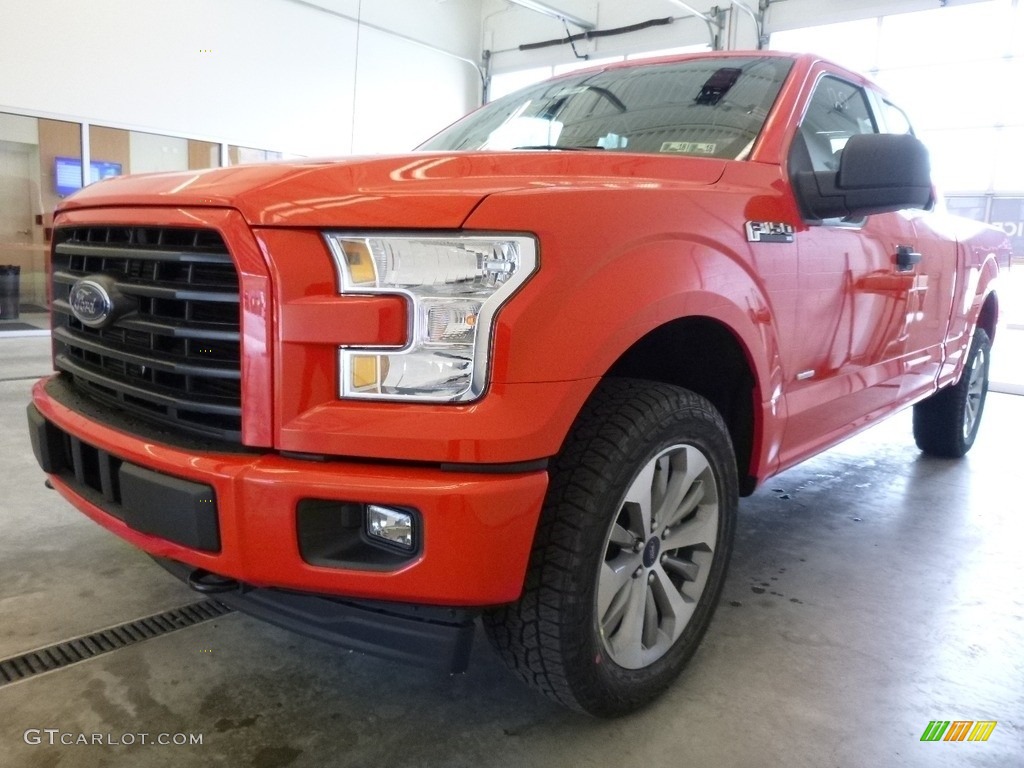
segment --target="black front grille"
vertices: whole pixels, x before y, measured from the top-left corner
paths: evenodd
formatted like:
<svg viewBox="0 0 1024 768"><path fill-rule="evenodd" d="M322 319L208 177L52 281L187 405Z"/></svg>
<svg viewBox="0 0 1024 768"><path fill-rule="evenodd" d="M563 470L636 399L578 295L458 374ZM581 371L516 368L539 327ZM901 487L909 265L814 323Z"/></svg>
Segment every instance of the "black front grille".
<svg viewBox="0 0 1024 768"><path fill-rule="evenodd" d="M239 441L241 430L239 286L236 268L219 233L205 229L112 227L64 227L55 233L53 256L53 340L56 368L72 377L76 386L96 399L160 423L171 424L192 433ZM118 299L114 318L100 327L87 326L72 311L68 297L75 282L88 277L113 287Z"/></svg>

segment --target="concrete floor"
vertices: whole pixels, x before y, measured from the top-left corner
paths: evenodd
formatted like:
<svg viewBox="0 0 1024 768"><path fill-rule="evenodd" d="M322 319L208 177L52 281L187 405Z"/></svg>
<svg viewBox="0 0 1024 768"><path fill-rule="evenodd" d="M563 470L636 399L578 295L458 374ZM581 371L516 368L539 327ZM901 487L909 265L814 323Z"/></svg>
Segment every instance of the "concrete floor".
<svg viewBox="0 0 1024 768"><path fill-rule="evenodd" d="M914 448L906 413L775 479L742 504L737 545L723 600L703 645L677 684L653 706L621 721L597 721L563 711L515 682L479 636L469 673L446 677L347 653L234 614L0 688L0 764L7 766L445 766L733 766L807 768L879 766L1007 766L1024 764L1024 517L1018 489L1024 397L993 393L975 450L963 462L926 459ZM32 378L48 368L47 339L0 339L0 450L6 463L0 509L0 659L193 601L197 598L144 556L91 522L42 485L24 430L24 409ZM73 734L202 733L202 746L26 745L23 733L32 727ZM988 742L924 743L919 740L930 720L997 720Z"/></svg>

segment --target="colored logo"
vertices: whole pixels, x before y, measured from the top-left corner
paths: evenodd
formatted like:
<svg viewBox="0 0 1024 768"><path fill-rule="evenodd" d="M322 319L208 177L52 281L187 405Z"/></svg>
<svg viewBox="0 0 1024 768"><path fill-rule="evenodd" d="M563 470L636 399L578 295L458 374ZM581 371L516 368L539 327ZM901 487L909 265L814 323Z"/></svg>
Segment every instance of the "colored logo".
<svg viewBox="0 0 1024 768"><path fill-rule="evenodd" d="M80 279L74 283L70 291L68 300L72 311L76 318L86 325L92 327L101 327L107 323L114 311L114 303L106 288L101 283L91 279Z"/></svg>
<svg viewBox="0 0 1024 768"><path fill-rule="evenodd" d="M921 737L920 741L987 741L997 725L997 721L930 721Z"/></svg>

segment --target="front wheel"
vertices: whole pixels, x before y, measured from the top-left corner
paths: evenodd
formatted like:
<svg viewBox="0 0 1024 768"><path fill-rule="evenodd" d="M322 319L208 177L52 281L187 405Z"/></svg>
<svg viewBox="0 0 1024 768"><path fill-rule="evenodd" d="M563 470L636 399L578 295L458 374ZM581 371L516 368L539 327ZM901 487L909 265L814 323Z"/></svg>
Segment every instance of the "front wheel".
<svg viewBox="0 0 1024 768"><path fill-rule="evenodd" d="M517 603L490 611L483 620L493 644L513 671L547 696L573 708L600 716L620 715L636 709L660 694L678 675L702 638L719 598L731 550L738 501L736 465L729 435L719 414L707 400L685 389L643 381L607 380L592 396L551 468L551 480L528 569L523 596Z"/></svg>
<svg viewBox="0 0 1024 768"><path fill-rule="evenodd" d="M988 377L991 343L985 330L978 328L975 332L961 378L957 384L943 389L913 407L913 432L917 446L925 453L939 457L956 458L964 456L974 444L980 424L988 389Z"/></svg>

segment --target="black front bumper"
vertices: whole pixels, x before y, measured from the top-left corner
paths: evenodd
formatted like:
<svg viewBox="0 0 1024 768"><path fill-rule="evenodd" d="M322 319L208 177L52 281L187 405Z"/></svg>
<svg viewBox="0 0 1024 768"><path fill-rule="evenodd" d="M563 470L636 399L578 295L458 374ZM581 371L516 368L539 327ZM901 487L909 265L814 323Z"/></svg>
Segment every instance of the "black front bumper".
<svg viewBox="0 0 1024 768"><path fill-rule="evenodd" d="M478 610L423 606L373 601L359 601L277 589L257 588L201 571L176 561L153 557L161 566L196 590L208 594L235 609L275 625L322 641L378 657L454 673L466 671L468 665Z"/></svg>
<svg viewBox="0 0 1024 768"><path fill-rule="evenodd" d="M36 459L43 471L58 477L78 494L135 530L202 551L217 552L221 549L216 497L212 487L134 465L108 452L95 447L64 431L45 419L33 403L28 405L27 412L30 439Z"/></svg>
<svg viewBox="0 0 1024 768"><path fill-rule="evenodd" d="M217 599L238 610L271 623L326 642L387 659L459 673L467 669L478 609L456 608L349 599L304 592L255 587L211 574L199 579L194 566L154 557L163 567L198 591L215 594ZM214 553L221 549L216 493L211 486L140 467L71 435L46 419L32 403L27 410L30 438L36 459L43 471L58 478L78 495L135 530L195 549Z"/></svg>

